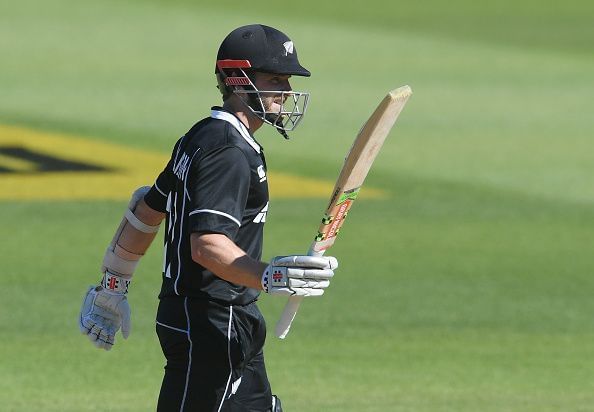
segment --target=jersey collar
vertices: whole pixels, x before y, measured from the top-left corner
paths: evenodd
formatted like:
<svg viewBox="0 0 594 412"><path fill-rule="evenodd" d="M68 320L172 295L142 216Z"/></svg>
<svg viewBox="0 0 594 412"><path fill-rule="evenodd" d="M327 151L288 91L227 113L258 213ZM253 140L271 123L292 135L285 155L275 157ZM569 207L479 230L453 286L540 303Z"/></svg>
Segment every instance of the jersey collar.
<svg viewBox="0 0 594 412"><path fill-rule="evenodd" d="M242 136L246 141L257 153L261 154L261 149L260 145L256 142L249 132L245 126L237 117L230 113L225 111L220 110L217 108L213 108L211 111L211 118L217 119L225 121L231 124Z"/></svg>

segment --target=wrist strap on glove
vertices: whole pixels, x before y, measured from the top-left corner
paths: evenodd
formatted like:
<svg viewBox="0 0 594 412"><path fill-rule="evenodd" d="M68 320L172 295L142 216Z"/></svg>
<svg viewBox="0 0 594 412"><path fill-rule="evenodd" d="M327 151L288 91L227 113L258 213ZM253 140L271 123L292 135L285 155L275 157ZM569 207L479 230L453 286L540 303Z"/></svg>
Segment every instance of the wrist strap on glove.
<svg viewBox="0 0 594 412"><path fill-rule="evenodd" d="M129 285L131 280L122 277L106 271L103 277L101 282L101 286L108 292L119 294L127 294Z"/></svg>

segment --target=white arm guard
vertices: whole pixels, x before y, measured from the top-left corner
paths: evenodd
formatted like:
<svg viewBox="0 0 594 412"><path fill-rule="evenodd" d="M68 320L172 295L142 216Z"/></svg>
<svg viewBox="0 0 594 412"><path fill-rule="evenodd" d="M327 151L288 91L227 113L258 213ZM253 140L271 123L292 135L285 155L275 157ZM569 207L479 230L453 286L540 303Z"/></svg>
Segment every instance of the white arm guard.
<svg viewBox="0 0 594 412"><path fill-rule="evenodd" d="M130 223L135 229L148 234L158 232L159 226L150 226L142 222L134 215L134 211L137 205L150 189L150 186L144 186L137 189L133 194L123 218L112 240L107 249L103 259L101 270L102 273L110 272L126 279L131 278L142 255L129 252L118 245L118 241L124 228L126 223Z"/></svg>
<svg viewBox="0 0 594 412"><path fill-rule="evenodd" d="M99 286L91 286L87 291L81 309L79 320L80 331L84 334L99 348L110 350L114 344L117 331L121 328L123 337L127 338L130 332L130 308L126 296L131 278L142 254L138 254L128 251L118 244L123 233L131 234L127 228L124 232L127 222L138 231L152 235L158 231L159 226L149 226L136 217L134 210L150 188L146 186L136 190L133 194L123 218L104 256L101 270L103 277ZM144 253L144 248L135 248L136 252Z"/></svg>

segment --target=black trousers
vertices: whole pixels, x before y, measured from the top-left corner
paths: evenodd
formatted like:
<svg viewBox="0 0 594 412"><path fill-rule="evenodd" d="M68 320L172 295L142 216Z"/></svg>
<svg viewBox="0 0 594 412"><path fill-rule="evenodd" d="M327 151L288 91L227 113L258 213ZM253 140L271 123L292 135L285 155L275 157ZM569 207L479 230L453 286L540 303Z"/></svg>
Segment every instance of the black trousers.
<svg viewBox="0 0 594 412"><path fill-rule="evenodd" d="M157 412L208 412L212 411L255 412L271 411L272 395L264 363L263 348L266 332L265 321L255 303L244 306L229 306L210 301L179 297L162 298L159 305L156 328L163 352L167 360L157 408Z"/></svg>

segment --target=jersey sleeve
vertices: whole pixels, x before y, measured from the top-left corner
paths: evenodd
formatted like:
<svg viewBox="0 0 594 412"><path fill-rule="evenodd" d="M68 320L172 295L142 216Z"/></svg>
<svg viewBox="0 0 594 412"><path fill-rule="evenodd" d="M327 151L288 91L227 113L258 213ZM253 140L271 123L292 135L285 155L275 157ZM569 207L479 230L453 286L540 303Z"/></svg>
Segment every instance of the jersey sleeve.
<svg viewBox="0 0 594 412"><path fill-rule="evenodd" d="M167 200L170 192L175 191L175 176L173 172L173 168L174 160L180 149L184 136L177 141L173 148L171 158L163 170L159 175L155 181L149 192L145 195L144 200L149 207L165 214L167 205Z"/></svg>
<svg viewBox="0 0 594 412"><path fill-rule="evenodd" d="M168 164L166 168L162 171L149 191L145 196L144 199L148 206L157 211L164 213L166 212L166 208L168 196L169 192L173 189L170 188L170 173L169 169L170 165Z"/></svg>
<svg viewBox="0 0 594 412"><path fill-rule="evenodd" d="M234 240L238 232L245 209L250 186L250 166L244 154L239 148L232 146L218 149L202 157L192 169L191 176L188 183L188 190L190 198L189 223L190 231L194 233L221 233Z"/></svg>

